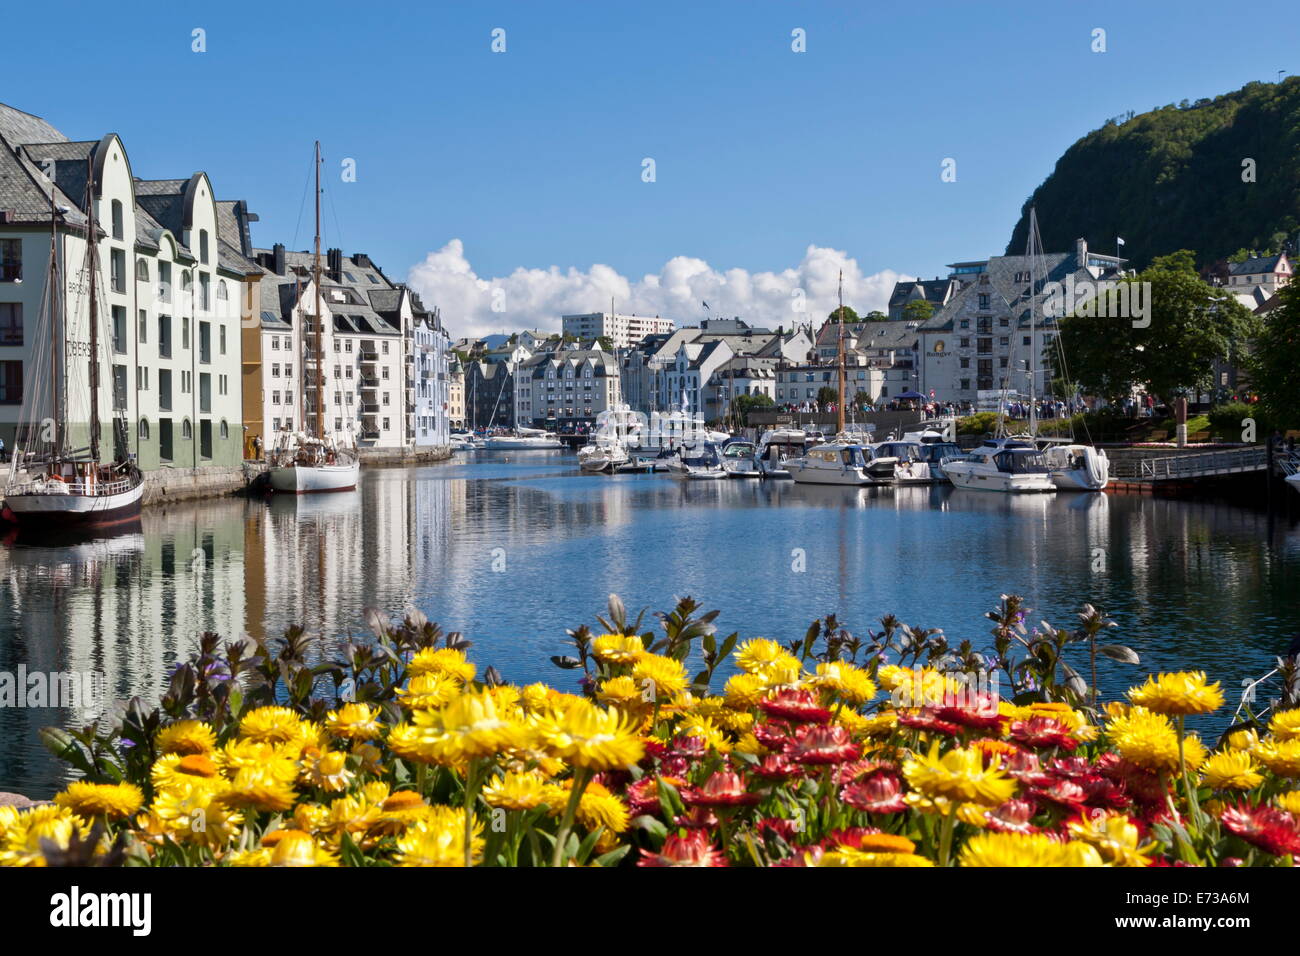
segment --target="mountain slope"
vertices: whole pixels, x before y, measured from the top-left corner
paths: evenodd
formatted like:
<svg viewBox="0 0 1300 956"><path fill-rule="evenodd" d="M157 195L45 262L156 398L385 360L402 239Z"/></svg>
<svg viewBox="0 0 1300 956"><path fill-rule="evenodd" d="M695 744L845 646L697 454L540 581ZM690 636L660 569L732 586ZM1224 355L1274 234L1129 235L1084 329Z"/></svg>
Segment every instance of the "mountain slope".
<svg viewBox="0 0 1300 956"><path fill-rule="evenodd" d="M1117 235L1127 241L1121 252L1139 269L1158 256L1184 248L1195 251L1198 262L1209 265L1244 248L1278 251L1285 234L1294 244L1300 220L1300 76L1278 84L1252 83L1235 92L1190 104L1171 105L1105 125L1083 137L1064 153L1049 176L1026 203L1007 248L1007 253L1024 253L1029 206L1036 203L1045 249L1070 250L1076 237L1083 236L1096 251L1113 254ZM1243 159L1255 159L1255 182L1243 182Z"/></svg>

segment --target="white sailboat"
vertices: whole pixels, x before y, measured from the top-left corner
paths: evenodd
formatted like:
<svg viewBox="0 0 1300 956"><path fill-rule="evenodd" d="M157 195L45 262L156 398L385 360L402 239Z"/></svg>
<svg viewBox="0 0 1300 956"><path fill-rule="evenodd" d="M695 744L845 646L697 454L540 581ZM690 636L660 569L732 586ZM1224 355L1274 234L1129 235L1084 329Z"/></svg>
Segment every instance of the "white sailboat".
<svg viewBox="0 0 1300 956"><path fill-rule="evenodd" d="M357 486L360 462L354 451L339 447L325 435L323 422L325 400L323 371L322 326L320 247L320 146L318 140L315 145L316 217L315 252L313 271L315 306L313 320L314 334L313 351L316 369L315 434L283 432L277 436L270 454L270 483L275 492L300 494L349 491ZM299 382L299 395L305 395L305 378ZM307 366L304 361L297 363L301 373Z"/></svg>
<svg viewBox="0 0 1300 956"><path fill-rule="evenodd" d="M485 441L484 447L489 450L508 450L558 449L563 447L563 443L556 437L543 429L516 427L511 434L489 436Z"/></svg>
<svg viewBox="0 0 1300 956"><path fill-rule="evenodd" d="M98 528L139 519L144 488L142 475L127 454L123 440L113 462L104 465L100 459L99 374L103 357L100 353L97 237L93 162L88 160L85 228L88 287L89 339L87 353L89 400L89 447L77 449L68 447L69 411L67 348L71 344L63 278L63 256L57 226L69 210L65 207L56 208L54 183L50 185L51 244L47 288L44 293L41 323L49 323L49 382L47 391L38 375L29 396L24 398L24 412L5 490L4 514L24 528Z"/></svg>

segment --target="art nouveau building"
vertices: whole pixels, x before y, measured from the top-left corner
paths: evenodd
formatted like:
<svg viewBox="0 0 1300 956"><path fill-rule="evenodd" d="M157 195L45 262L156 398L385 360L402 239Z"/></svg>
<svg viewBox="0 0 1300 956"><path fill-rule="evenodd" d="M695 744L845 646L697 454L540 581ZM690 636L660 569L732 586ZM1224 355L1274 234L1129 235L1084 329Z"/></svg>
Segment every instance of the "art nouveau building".
<svg viewBox="0 0 1300 956"><path fill-rule="evenodd" d="M70 447L86 447L89 437L91 381L90 276L85 267L87 217L92 210L96 221L97 375L101 457L133 456L143 470L238 465L242 455L239 322L261 270L218 241L217 202L209 178L201 171L183 179L147 180L136 177L123 142L113 133L94 141L73 142L41 119L0 105L0 238L4 259L0 288L0 435L12 447L23 399L48 410L50 323L40 321L42 296L48 284L53 206L55 245L63 270L62 297L66 305L65 332L56 348L66 372L66 417Z"/></svg>

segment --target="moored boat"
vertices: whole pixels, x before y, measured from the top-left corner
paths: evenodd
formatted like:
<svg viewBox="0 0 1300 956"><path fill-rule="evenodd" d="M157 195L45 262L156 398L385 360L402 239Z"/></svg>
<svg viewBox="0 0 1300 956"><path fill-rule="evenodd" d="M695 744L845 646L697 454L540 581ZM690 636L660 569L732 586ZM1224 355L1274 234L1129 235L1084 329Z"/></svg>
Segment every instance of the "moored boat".
<svg viewBox="0 0 1300 956"><path fill-rule="evenodd" d="M811 449L801 458L790 460L787 464L791 478L797 483L865 486L885 483L870 474L867 469L867 461L862 445L830 442Z"/></svg>

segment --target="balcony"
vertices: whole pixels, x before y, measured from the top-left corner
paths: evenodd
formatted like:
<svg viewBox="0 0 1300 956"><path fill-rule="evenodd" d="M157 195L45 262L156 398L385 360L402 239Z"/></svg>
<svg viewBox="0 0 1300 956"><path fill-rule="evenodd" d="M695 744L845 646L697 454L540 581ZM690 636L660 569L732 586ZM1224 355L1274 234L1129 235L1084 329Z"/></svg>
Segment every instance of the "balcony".
<svg viewBox="0 0 1300 956"><path fill-rule="evenodd" d="M362 376L359 381L359 385L360 389L373 391L379 387L379 382L376 378L369 376Z"/></svg>
<svg viewBox="0 0 1300 956"><path fill-rule="evenodd" d="M379 354L377 350L364 348L359 349L359 359L364 364L373 364L379 362Z"/></svg>
<svg viewBox="0 0 1300 956"><path fill-rule="evenodd" d="M360 407L361 414L366 417L372 417L377 416L380 412L380 406L377 404L369 404L363 403Z"/></svg>

